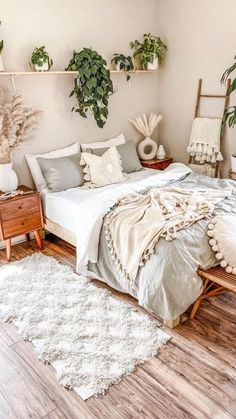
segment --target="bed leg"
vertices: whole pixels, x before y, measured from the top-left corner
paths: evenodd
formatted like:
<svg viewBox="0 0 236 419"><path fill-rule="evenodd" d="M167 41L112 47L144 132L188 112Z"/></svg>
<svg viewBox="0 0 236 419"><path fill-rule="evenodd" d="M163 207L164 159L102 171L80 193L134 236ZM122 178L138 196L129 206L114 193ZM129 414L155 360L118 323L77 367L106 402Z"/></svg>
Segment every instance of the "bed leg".
<svg viewBox="0 0 236 419"><path fill-rule="evenodd" d="M178 325L180 324L180 316L178 316L178 317L172 320L163 319L163 323L168 327L172 329L173 329Z"/></svg>

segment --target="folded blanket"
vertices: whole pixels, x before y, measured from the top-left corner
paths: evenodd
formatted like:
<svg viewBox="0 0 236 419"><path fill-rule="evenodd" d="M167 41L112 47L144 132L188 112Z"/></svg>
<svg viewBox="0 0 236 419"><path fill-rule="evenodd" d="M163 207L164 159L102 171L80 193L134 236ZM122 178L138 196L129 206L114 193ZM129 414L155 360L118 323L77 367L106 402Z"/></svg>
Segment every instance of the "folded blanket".
<svg viewBox="0 0 236 419"><path fill-rule="evenodd" d="M108 214L105 220L105 232L111 257L114 259L116 267L121 270L124 274L131 282L131 286L134 287L139 267L144 265L145 261L149 259L150 255L154 253L154 248L161 236L168 240L173 240L176 236L178 230L187 228L197 221L203 218L210 217L213 213L215 205L225 198L229 197L232 193L232 189L226 189L222 191L218 191L211 189L203 190L199 190L192 192L173 187L163 187L149 191L145 196L138 193L131 194L121 200L115 209Z"/></svg>
<svg viewBox="0 0 236 419"><path fill-rule="evenodd" d="M222 120L218 118L195 118L193 122L190 139L189 145L187 151L191 156L195 157L195 160L201 163L209 162L214 163L217 161L222 161L223 157L220 151L220 140L221 126Z"/></svg>

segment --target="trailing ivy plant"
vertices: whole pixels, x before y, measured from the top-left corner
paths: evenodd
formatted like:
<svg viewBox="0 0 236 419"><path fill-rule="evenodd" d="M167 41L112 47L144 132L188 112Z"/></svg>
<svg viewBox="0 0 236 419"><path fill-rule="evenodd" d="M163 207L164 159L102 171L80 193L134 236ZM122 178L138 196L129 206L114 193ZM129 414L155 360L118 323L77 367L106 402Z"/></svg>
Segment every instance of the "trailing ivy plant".
<svg viewBox="0 0 236 419"><path fill-rule="evenodd" d="M225 125L227 121L228 122L228 126L233 128L236 124L236 106L230 106L225 112L223 120L223 125ZM236 71L236 61L235 61L233 65L226 70L223 74L221 80L222 83L225 84L229 78L230 74ZM231 83L228 89L226 94L227 96L231 95L232 92L236 91L236 76L233 81ZM235 55L234 60L236 60L236 57Z"/></svg>
<svg viewBox="0 0 236 419"><path fill-rule="evenodd" d="M39 67L43 67L43 65L47 63L48 65L48 69L49 71L53 64L53 60L51 58L50 60L49 54L45 50L45 46L44 46L37 48L37 47L34 49L31 57L30 65L33 66L37 65Z"/></svg>
<svg viewBox="0 0 236 419"><path fill-rule="evenodd" d="M113 53L113 59L112 57L111 63L115 62L114 63L118 66L119 64L120 70L123 70L126 75L127 82L128 81L130 80L130 76L129 72L135 69L134 68L133 62L131 56L126 56L122 54L115 53L114 55Z"/></svg>
<svg viewBox="0 0 236 419"><path fill-rule="evenodd" d="M143 69L147 69L148 63L153 63L156 58L158 58L158 62L161 64L164 58L165 53L167 49L166 45L163 42L160 37L154 36L149 33L143 35L143 42L138 41L140 40L134 40L136 41L130 43L131 48L135 50L134 51L133 57L139 59L141 66Z"/></svg>
<svg viewBox="0 0 236 419"><path fill-rule="evenodd" d="M69 97L75 95L78 103L77 106L72 108L72 111L78 112L82 117L87 118L87 113L89 109L92 112L99 128L103 128L108 116L108 100L110 95L114 93L112 81L110 77L110 71L107 67L107 63L105 59L94 50L88 48L84 48L80 52L74 51L72 57L66 70L78 71L78 74L74 81L74 87Z"/></svg>

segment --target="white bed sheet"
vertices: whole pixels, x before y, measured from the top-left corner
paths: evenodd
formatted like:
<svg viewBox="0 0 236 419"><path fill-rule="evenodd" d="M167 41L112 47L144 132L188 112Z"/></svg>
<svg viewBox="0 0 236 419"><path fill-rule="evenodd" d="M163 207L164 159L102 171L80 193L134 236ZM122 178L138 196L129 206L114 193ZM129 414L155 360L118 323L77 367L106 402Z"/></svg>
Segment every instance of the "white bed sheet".
<svg viewBox="0 0 236 419"><path fill-rule="evenodd" d="M42 199L43 203L44 215L50 220L58 224L62 227L68 230L76 235L77 223L78 210L78 206L83 202L84 202L92 196L97 197L101 191L107 190L115 188L118 184L113 184L101 188L89 189L84 189L81 187L70 189L60 192L55 193L45 192L42 193ZM133 182L137 182L143 179L156 174L157 170L145 168L143 170L129 174L127 181L123 182L123 184L128 184Z"/></svg>

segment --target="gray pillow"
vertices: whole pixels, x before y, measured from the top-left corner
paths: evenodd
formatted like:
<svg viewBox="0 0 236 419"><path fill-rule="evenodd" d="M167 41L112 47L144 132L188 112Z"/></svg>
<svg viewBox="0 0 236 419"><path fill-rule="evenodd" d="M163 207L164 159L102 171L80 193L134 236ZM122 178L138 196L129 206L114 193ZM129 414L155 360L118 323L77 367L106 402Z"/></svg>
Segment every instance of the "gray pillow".
<svg viewBox="0 0 236 419"><path fill-rule="evenodd" d="M143 168L140 162L136 149L135 144L131 141L127 141L127 142L118 146L116 146L116 148L121 157L123 170L126 173L130 173L138 171L142 169ZM93 149L89 148L85 151L96 155L99 156L103 155L108 149L109 148L99 148Z"/></svg>
<svg viewBox="0 0 236 419"><path fill-rule="evenodd" d="M77 187L83 185L84 181L83 176L83 170L80 164L81 155L79 154L74 155L56 158L47 159L47 158L38 157L37 160L42 171L42 173L47 183L48 190L51 192L59 192L71 188Z"/></svg>

